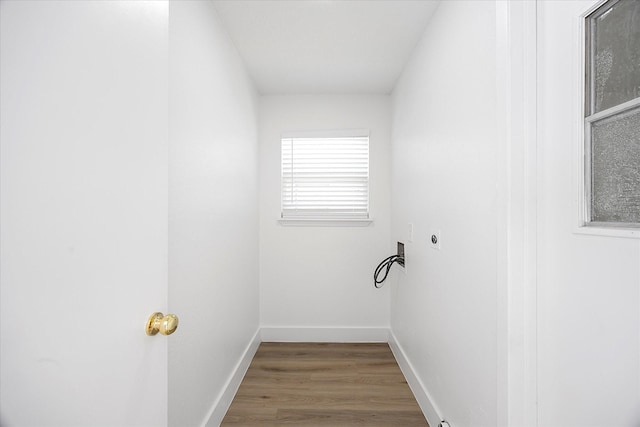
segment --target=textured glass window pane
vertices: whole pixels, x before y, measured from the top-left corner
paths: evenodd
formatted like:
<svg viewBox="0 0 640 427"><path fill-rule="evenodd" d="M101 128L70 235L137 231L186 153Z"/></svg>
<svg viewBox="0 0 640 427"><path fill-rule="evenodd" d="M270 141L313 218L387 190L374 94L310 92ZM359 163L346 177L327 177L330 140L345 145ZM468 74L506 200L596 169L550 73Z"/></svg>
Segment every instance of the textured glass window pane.
<svg viewBox="0 0 640 427"><path fill-rule="evenodd" d="M591 20L591 50L589 60L593 62L589 68L592 74L590 94L593 98L593 114L633 99L640 96L640 0L620 0L614 4L603 12L598 11Z"/></svg>
<svg viewBox="0 0 640 427"><path fill-rule="evenodd" d="M592 207L591 211L592 221L605 222L640 223L640 107L593 123L591 128L592 144Z"/></svg>

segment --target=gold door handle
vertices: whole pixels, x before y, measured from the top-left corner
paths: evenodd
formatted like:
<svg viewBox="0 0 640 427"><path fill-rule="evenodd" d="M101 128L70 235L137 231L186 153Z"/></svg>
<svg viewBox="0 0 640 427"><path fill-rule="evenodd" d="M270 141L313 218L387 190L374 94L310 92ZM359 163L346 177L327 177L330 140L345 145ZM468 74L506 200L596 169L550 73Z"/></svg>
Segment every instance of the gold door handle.
<svg viewBox="0 0 640 427"><path fill-rule="evenodd" d="M178 317L173 314L162 315L164 314L160 312L154 312L149 318L146 327L146 331L147 335L152 336L156 335L159 331L163 335L169 335L175 332L178 326Z"/></svg>

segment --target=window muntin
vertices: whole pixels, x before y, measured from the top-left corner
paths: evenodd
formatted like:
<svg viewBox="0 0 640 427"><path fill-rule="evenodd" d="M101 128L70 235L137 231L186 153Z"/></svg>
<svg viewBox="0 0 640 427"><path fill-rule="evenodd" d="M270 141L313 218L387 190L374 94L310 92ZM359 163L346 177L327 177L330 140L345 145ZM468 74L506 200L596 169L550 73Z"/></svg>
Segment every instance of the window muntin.
<svg viewBox="0 0 640 427"><path fill-rule="evenodd" d="M281 219L356 220L369 218L369 140L368 133L358 132L347 132L343 135L333 133L329 136L300 136L282 135L281 174L282 184L281 191Z"/></svg>
<svg viewBox="0 0 640 427"><path fill-rule="evenodd" d="M632 0L609 0L586 17L585 88L585 188L586 224L598 226L640 227L640 2Z"/></svg>

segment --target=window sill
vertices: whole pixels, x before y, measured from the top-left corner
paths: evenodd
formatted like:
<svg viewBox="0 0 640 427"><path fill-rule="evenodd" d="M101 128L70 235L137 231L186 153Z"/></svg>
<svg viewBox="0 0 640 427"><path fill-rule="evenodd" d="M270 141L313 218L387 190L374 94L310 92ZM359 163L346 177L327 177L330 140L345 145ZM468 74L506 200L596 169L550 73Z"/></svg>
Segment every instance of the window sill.
<svg viewBox="0 0 640 427"><path fill-rule="evenodd" d="M315 218L293 219L289 218L287 219L278 219L278 223L282 226L314 227L366 227L373 223L373 219L337 219Z"/></svg>
<svg viewBox="0 0 640 427"><path fill-rule="evenodd" d="M614 237L625 238L640 239L640 228L636 228L629 226L618 226L598 224L592 224L579 226L575 229L575 234L580 234L597 236L608 237Z"/></svg>

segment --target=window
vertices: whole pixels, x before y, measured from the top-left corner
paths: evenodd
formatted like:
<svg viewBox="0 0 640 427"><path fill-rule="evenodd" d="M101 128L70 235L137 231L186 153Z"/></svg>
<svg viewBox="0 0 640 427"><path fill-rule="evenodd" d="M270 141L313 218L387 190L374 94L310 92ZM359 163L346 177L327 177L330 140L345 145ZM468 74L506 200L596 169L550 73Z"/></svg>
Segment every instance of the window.
<svg viewBox="0 0 640 427"><path fill-rule="evenodd" d="M585 17L585 94L584 117L585 153L585 215L584 222L588 225L616 227L640 227L640 0L608 0Z"/></svg>
<svg viewBox="0 0 640 427"><path fill-rule="evenodd" d="M346 131L336 132L283 134L281 142L282 149L281 156L282 165L281 174L282 183L281 192L281 219L286 220L313 221L348 221L369 219L369 140L368 131Z"/></svg>

